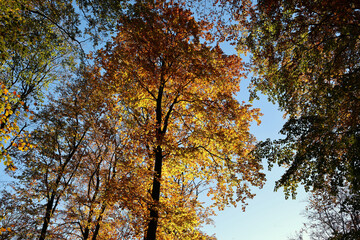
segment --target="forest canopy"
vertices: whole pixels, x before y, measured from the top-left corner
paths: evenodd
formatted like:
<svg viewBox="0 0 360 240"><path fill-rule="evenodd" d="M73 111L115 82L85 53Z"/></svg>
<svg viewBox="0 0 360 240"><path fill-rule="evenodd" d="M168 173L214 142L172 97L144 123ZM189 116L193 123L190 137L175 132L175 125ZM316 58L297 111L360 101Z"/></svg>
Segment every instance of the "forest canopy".
<svg viewBox="0 0 360 240"><path fill-rule="evenodd" d="M65 1L61 0L5 0L0 2L0 159L5 164L7 173L14 181L4 187L0 194L0 239L217 239L201 230L217 211L240 204L244 211L248 200L254 197L253 188L261 188L265 182L262 159L267 159L270 169L275 163L286 168L285 174L276 182L276 189L283 187L286 196L295 195L299 183L312 193L307 214L319 231L311 232L315 237L323 230L329 239L343 236L358 237L360 204L359 85L360 7L358 1L286 1L260 0L255 4L247 0L185 1L148 0L144 1L92 0ZM285 112L286 122L281 131L285 138L257 142L250 130L251 124L260 124L260 109L253 108L251 104L260 92ZM321 227L321 217L330 201L336 206L333 215L346 217L337 221L352 222L340 232ZM250 72L251 78L251 102L239 102L240 83ZM239 55L227 55L220 46L223 41L236 45ZM249 53L251 62L247 63L239 56Z"/></svg>

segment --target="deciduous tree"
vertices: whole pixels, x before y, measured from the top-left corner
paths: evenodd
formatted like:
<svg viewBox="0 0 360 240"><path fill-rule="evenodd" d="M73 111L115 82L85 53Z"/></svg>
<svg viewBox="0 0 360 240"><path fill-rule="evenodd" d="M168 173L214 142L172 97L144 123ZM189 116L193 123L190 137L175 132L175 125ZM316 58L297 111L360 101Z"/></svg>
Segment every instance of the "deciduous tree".
<svg viewBox="0 0 360 240"><path fill-rule="evenodd" d="M301 232L307 232L311 239L317 240L319 239L330 240L342 239L346 240L358 239L360 236L360 211L355 208L352 202L357 197L352 195L347 186L340 188L336 195L329 194L330 191L322 190L318 190L312 193L308 201L308 205L304 213L308 220Z"/></svg>
<svg viewBox="0 0 360 240"><path fill-rule="evenodd" d="M13 189L17 198L26 199L35 203L38 207L38 211L34 214L33 218L38 219L42 219L36 227L30 231L40 239L45 239L49 234L49 230L51 223L57 214L59 205L67 192L73 181L83 157L86 147L83 146L87 143L88 132L94 125L99 124L101 113L101 106L97 105L95 101L89 102L86 88L81 90L81 83L73 84L61 89L60 100L50 102L43 110L36 115L37 127L31 133L27 140L20 138L15 143L27 141L32 144L33 147L23 152L16 151L12 153L15 164L19 167L19 171L12 174L17 180ZM55 231L50 231L53 236L57 234Z"/></svg>
<svg viewBox="0 0 360 240"><path fill-rule="evenodd" d="M80 164L74 177L74 183L67 195L61 213L64 224L62 228L71 232L70 238L91 239L129 239L136 235L134 229L136 225L133 220L127 222L129 209L134 208L132 202L136 201L137 186L140 181L134 175L136 168L131 160L127 156L127 148L126 144L129 140L124 132L119 134L119 120L105 111L101 116L101 121L97 121L95 125L89 131ZM101 95L97 95L99 98L101 103Z"/></svg>
<svg viewBox="0 0 360 240"><path fill-rule="evenodd" d="M330 182L333 190L342 186L344 182L349 182L351 191L358 194L360 189L360 140L359 136L360 96L359 68L360 46L359 38L360 34L360 6L358 1L259 1L251 20L251 28L248 33L243 39L252 54L253 68L257 75L251 80L255 89L260 91L268 96L270 100L278 103L280 108L289 118L281 132L286 135L285 139L272 142L268 141L259 145L262 149L261 154L269 159L271 165L275 162L288 167L286 172L277 183L277 187L283 186L287 193L294 192L298 183L303 183L308 188L318 189ZM240 44L239 48L245 45Z"/></svg>
<svg viewBox="0 0 360 240"><path fill-rule="evenodd" d="M12 184L8 184L6 189L2 190L0 193L0 240L17 239L35 239L37 232L32 230L37 228L41 223L41 219L37 217L41 215L41 206L37 203L36 199L29 198L29 195L16 194L16 192L12 191L12 187L17 187Z"/></svg>
<svg viewBox="0 0 360 240"><path fill-rule="evenodd" d="M68 5L60 1L41 1L5 0L0 2L0 84L1 88L0 95L1 100L0 107L0 137L1 141L0 148L0 160L6 159L5 165L11 165L11 161L9 157L8 152L11 147L16 147L19 149L25 149L25 145L14 146L15 139L23 135L28 111L34 108L34 104L42 99L44 89L52 82L56 79L59 79L59 75L63 75L64 68L64 64L70 63L72 58L68 55L71 50L70 41L68 37L70 30L75 34L76 24L74 23L66 27L65 25L73 19L75 13L69 9Z"/></svg>
<svg viewBox="0 0 360 240"><path fill-rule="evenodd" d="M234 97L239 90L243 67L241 59L236 56L224 54L218 46L210 47L206 42L206 31L211 27L204 21L197 22L188 10L183 10L182 5L163 1L147 1L134 4L125 15L119 19L118 32L113 41L108 43L106 48L98 52L94 69L89 78L94 87L102 89L104 101L114 102L122 119L121 124L130 136L132 153L128 156L144 169L142 177L143 181L142 205L147 206L143 215L146 226L145 239L168 239L201 238L201 235L186 235L187 231L193 231L202 223L196 212L202 208L195 191L183 188L193 187L192 181L202 180L209 185L207 193L212 199L212 206L222 209L229 204L235 205L238 201L245 203L246 199L253 196L250 191L250 185L261 186L265 176L260 172L262 163L253 159L249 153L253 147L254 139L249 132L249 127L252 120L257 120L259 110L250 108L250 105L240 104Z"/></svg>

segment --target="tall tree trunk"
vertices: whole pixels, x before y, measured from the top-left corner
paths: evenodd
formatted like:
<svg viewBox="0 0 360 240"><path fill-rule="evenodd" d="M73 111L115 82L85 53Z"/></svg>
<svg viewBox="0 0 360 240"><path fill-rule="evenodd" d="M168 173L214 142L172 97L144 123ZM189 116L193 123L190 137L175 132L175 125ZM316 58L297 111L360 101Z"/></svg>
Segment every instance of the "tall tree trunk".
<svg viewBox="0 0 360 240"><path fill-rule="evenodd" d="M157 146L155 152L155 161L154 170L152 191L151 195L152 199L152 202L148 209L149 209L150 213L150 221L149 221L147 230L144 240L156 240L156 232L158 224L159 213L158 208L160 196L160 191L161 183L160 185L161 176L163 155L161 146L166 130L166 126L162 131L162 101L165 84L165 80L163 75L161 75L159 89L156 101L156 121L157 125L156 130L156 142ZM161 66L165 66L165 62L162 62Z"/></svg>
<svg viewBox="0 0 360 240"><path fill-rule="evenodd" d="M162 158L163 160L162 150L161 146L157 146L155 157L155 162L154 171L155 169L153 180L152 194L151 194L153 202L153 203L150 207L150 219L146 235L145 240L155 240L156 238L156 233L158 222L159 214L158 209L158 205L160 197L160 190L161 184L160 184L162 165Z"/></svg>
<svg viewBox="0 0 360 240"><path fill-rule="evenodd" d="M51 216L53 210L53 206L55 198L55 194L53 194L46 205L46 210L43 223L42 229L40 235L39 240L45 240L46 235L48 227L50 222Z"/></svg>

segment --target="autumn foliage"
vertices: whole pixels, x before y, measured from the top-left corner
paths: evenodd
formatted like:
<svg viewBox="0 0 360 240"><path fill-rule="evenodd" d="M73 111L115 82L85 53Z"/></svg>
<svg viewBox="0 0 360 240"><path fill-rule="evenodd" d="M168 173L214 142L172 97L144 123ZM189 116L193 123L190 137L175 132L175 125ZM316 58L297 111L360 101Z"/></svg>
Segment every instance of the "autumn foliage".
<svg viewBox="0 0 360 240"><path fill-rule="evenodd" d="M49 84L58 79L67 72L65 66L73 66L72 57L68 55L71 51L71 47L70 42L59 29L60 23L64 23L65 18L70 17L64 9L66 4L60 4L56 5L54 1L51 3L45 0L40 5L38 1L10 0L2 0L0 4L0 111L0 161L3 161L8 168L15 169L9 153L12 149L27 150L31 145L26 141L28 135L27 130L28 123L32 116L32 110L35 110L35 105L41 102L44 95L44 91ZM63 11L63 15L55 14L54 4L57 6L56 11ZM51 18L45 15L50 15L51 11Z"/></svg>
<svg viewBox="0 0 360 240"><path fill-rule="evenodd" d="M12 187L12 191L4 191L0 203L5 209L2 225L8 237L19 236L30 238L103 239L214 239L201 231L201 226L208 223L217 209L221 210L230 205L236 206L238 202L245 208L247 199L254 196L249 189L253 186L261 187L265 179L261 163L251 155L255 139L248 131L252 121L259 122L259 111L244 103L239 103L235 98L245 71L241 58L234 55L226 55L215 42L211 32L213 25L205 21L197 21L186 5L164 1L147 1L130 4L118 20L116 35L100 50L91 55L92 66L88 65L76 75L72 74L67 81L59 75L63 82L55 97L50 99L35 116L36 126L27 140L36 147L23 151L12 149L15 164L22 170L12 174L18 180ZM32 230L27 232L15 227L17 221ZM24 208L24 216L14 209L19 208ZM30 215L38 220L26 223ZM15 198L16 206L6 203ZM17 145L25 138L18 138Z"/></svg>
<svg viewBox="0 0 360 240"><path fill-rule="evenodd" d="M226 56L218 46L211 47L206 44L208 23L202 21L197 23L189 11L182 9L180 5L160 1L155 4L143 3L135 4L126 15L119 20L119 32L113 41L97 54L95 67L91 74L92 86L98 86L104 94L104 100L109 102L109 111L122 117L121 124L131 139L127 147L132 150L127 157L143 168L143 188L142 198L146 207L144 223L147 227L146 239L155 239L157 225L159 239L175 238L189 232L189 239L194 239L193 230L202 222L197 216L201 205L198 199L198 181L209 186L208 195L212 197L212 206L221 209L228 204L235 205L238 200L245 204L245 199L251 196L249 185L262 186L263 175L259 172L261 165L248 155L253 145L253 137L248 133L251 119L257 120L258 110L251 110L249 105L242 105L233 97L239 90L239 83L243 76L241 59L235 56Z"/></svg>
<svg viewBox="0 0 360 240"><path fill-rule="evenodd" d="M324 206L333 203L340 208L330 214L342 213L348 207L351 218L357 218L359 209L359 45L359 4L355 1L305 1L259 0L255 6L248 0L184 1L148 0L144 1L92 0L63 1L59 0L0 0L0 161L5 163L7 173L15 180L7 185L0 193L0 239L170 239L216 239L202 231L202 226L209 223L218 210L239 204L244 209L254 187L262 187L265 180L261 159L266 158L270 166L277 164L288 168L275 187L283 187L287 196L296 194L296 188L300 183L314 192L308 216L316 220L324 212ZM251 124L259 123L259 110L237 99L241 81L249 70L253 70L251 99L256 99L258 90L284 110L287 121L282 130L285 138L257 143L249 130ZM251 64L246 65L238 55L226 55L219 45L225 40L232 44L236 42L239 53L251 53ZM358 219L352 220L349 231L333 236L358 236ZM88 55L84 54L90 45L95 49ZM44 93L48 86L50 94Z"/></svg>

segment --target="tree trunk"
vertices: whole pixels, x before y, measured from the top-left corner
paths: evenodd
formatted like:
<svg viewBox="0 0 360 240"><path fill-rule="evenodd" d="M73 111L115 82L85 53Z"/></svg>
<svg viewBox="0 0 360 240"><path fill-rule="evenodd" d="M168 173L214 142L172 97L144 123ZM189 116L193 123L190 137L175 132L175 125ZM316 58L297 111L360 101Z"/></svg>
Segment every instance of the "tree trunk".
<svg viewBox="0 0 360 240"><path fill-rule="evenodd" d="M159 214L158 209L158 205L160 197L160 188L161 184L160 184L162 165L162 161L163 157L162 152L162 148L159 146L157 146L155 157L155 162L154 171L155 169L153 180L153 186L151 196L152 196L153 204L149 207L150 213L150 219L146 235L144 239L147 240L155 240L156 238L156 233L158 222Z"/></svg>
<svg viewBox="0 0 360 240"><path fill-rule="evenodd" d="M51 217L52 209L53 211L53 206L55 198L55 195L53 194L46 205L46 210L43 224L39 239L40 240L45 240L46 235L48 226L49 226L50 221Z"/></svg>
<svg viewBox="0 0 360 240"><path fill-rule="evenodd" d="M155 152L155 160L153 180L152 193L151 191L152 202L148 208L150 212L150 221L149 221L147 230L144 240L156 240L156 232L158 224L159 213L158 208L160 196L160 185L162 166L163 155L161 146L166 130L165 125L163 131L161 127L162 123L162 100L165 84L164 76L161 75L159 88L158 95L156 101L156 121L157 125L156 130L156 142L157 146ZM163 61L162 66L166 65Z"/></svg>
<svg viewBox="0 0 360 240"><path fill-rule="evenodd" d="M83 234L83 240L87 240L88 239L90 230L89 225L85 228L85 230Z"/></svg>

